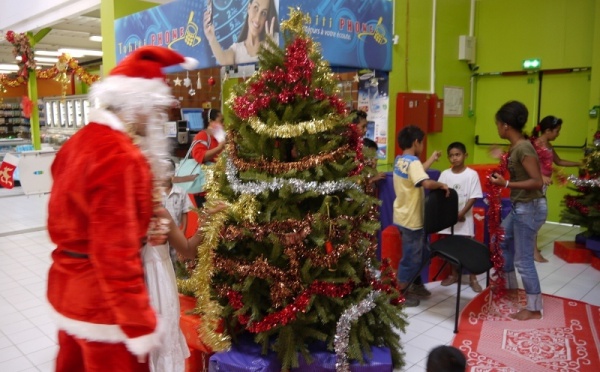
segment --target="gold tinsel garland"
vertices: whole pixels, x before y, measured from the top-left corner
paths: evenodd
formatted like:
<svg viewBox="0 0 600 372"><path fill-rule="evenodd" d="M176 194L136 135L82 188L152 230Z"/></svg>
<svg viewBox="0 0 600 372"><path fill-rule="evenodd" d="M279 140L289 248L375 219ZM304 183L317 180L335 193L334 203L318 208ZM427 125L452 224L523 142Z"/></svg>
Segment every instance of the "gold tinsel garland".
<svg viewBox="0 0 600 372"><path fill-rule="evenodd" d="M326 118L295 123L289 123L278 125L269 125L263 122L257 117L252 117L248 119L248 123L253 130L258 134L272 138L291 138L300 136L304 134L316 134L329 131L339 125L340 121L340 116L336 114L328 114Z"/></svg>
<svg viewBox="0 0 600 372"><path fill-rule="evenodd" d="M59 61L56 65L44 70L36 70L36 78L45 80L54 78L62 84L67 84L70 80L67 74L68 69L71 69L73 74L79 77L86 84L90 85L99 80L101 76L88 73L83 67L79 66L79 62L66 54L62 54L59 58ZM27 83L27 79L22 76L19 76L13 79L4 74L0 74L0 85L15 88Z"/></svg>
<svg viewBox="0 0 600 372"><path fill-rule="evenodd" d="M270 174L279 174L288 172L292 170L301 171L313 168L318 165L336 160L344 156L352 148L348 145L345 145L329 153L317 155L311 155L294 162L282 162L275 160L270 161L262 157L256 161L247 161L238 157L238 153L234 141L238 134L230 133L227 146L230 157L238 170L242 171L253 170L266 172Z"/></svg>
<svg viewBox="0 0 600 372"><path fill-rule="evenodd" d="M231 344L230 338L226 333L217 331L221 326L221 319L222 307L211 298L211 279L214 273L214 264L213 260L214 250L218 245L221 230L229 218L229 214L240 220L254 222L259 211L260 205L254 196L245 194L239 197L235 203L230 204L228 209L207 217L205 224L200 227L200 231L204 238L198 248L198 262L189 279L178 279L178 290L183 293L194 293L198 304L197 308L202 317L202 321L199 327L198 332L202 342L216 352L228 349ZM221 156L214 166L206 171L207 208L216 201L225 199L219 192L219 177L224 176L225 162L225 156Z"/></svg>

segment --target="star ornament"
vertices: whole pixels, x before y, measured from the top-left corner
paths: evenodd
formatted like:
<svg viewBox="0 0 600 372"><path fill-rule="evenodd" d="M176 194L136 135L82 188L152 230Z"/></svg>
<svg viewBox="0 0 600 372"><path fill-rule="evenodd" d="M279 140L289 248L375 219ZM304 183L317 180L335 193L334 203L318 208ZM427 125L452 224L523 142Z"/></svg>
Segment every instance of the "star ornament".
<svg viewBox="0 0 600 372"><path fill-rule="evenodd" d="M173 80L175 86L181 86L182 82L182 81L178 76L177 78Z"/></svg>
<svg viewBox="0 0 600 372"><path fill-rule="evenodd" d="M304 14L299 8L294 8L296 9L291 9L290 14L290 18L287 20L281 22L281 29L286 30L286 29L290 31L295 34L304 35L304 25L311 22L310 16L308 14Z"/></svg>

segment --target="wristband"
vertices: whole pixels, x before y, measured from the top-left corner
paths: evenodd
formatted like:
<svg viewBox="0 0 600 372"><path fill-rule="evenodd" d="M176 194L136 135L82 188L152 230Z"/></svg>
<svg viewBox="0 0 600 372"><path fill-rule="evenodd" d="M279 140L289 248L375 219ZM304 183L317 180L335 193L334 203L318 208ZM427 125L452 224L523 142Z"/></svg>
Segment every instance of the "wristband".
<svg viewBox="0 0 600 372"><path fill-rule="evenodd" d="M508 188L509 184L509 180L507 180L505 186L505 188Z"/></svg>

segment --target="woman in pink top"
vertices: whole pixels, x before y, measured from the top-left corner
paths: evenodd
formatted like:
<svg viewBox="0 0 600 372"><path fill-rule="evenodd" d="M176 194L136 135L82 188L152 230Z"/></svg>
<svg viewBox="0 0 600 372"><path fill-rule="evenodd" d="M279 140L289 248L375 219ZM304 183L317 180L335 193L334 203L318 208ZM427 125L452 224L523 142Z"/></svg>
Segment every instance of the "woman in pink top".
<svg viewBox="0 0 600 372"><path fill-rule="evenodd" d="M582 166L582 163L565 160L561 159L549 142L554 141L559 136L563 121L559 118L551 115L543 118L540 122L532 131L531 140L538 155L544 185L543 190L545 195L547 187L552 184L552 180L553 164L565 167L577 167ZM548 262L541 254L536 246L534 253L534 260L538 262Z"/></svg>

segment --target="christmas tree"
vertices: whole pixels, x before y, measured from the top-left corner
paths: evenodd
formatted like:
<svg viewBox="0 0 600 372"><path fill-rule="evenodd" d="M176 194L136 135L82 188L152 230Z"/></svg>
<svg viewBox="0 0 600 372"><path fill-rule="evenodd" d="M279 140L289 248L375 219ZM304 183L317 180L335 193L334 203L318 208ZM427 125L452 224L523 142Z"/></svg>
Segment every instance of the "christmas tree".
<svg viewBox="0 0 600 372"><path fill-rule="evenodd" d="M303 30L305 19L301 11L293 11L290 19L281 23L286 47L282 49L272 41L260 51L258 72L236 88L228 103L236 115L226 124L228 131L226 150L215 165L208 183L208 203L222 199L232 206L226 211L209 217L203 228L205 238L199 249L198 264L190 279L181 286L192 288L198 300L198 311L202 316L201 339L216 351L224 349L242 333L251 333L266 353L269 349L276 351L284 370L297 366L300 353L310 362L309 345L319 341L337 353L339 366L347 365L349 358L363 361L373 345L390 347L395 367L403 366L398 331L404 331L406 320L394 273L386 264L375 269L376 232L379 227L377 208L378 200L365 192L366 179L377 171L365 165L360 134L347 115L344 102L336 95L336 82L317 45Z"/></svg>
<svg viewBox="0 0 600 372"><path fill-rule="evenodd" d="M600 236L600 130L595 135L594 146L587 148L585 152L584 167L580 172L579 176L570 176L566 179L574 186L569 189L575 191L575 195L566 195L562 203L564 208L561 212L561 222L569 223L580 226L586 230L585 235L589 237L593 236L597 237Z"/></svg>

